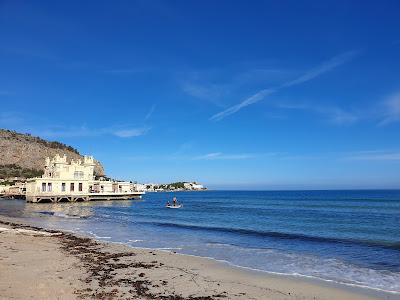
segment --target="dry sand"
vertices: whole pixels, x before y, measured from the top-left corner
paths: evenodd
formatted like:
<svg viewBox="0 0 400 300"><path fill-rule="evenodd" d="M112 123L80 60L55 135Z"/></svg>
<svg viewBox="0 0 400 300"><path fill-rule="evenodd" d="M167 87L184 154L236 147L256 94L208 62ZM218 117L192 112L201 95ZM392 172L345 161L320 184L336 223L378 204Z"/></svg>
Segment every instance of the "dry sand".
<svg viewBox="0 0 400 300"><path fill-rule="evenodd" d="M220 299L337 299L377 299L376 295L364 293L292 277L274 276L248 271L208 259L176 254L168 252L143 249L133 249L120 244L101 243L94 240L66 233L51 231L0 220L0 299L162 299L177 300L190 299L195 300ZM389 295L382 294L378 298L393 297Z"/></svg>

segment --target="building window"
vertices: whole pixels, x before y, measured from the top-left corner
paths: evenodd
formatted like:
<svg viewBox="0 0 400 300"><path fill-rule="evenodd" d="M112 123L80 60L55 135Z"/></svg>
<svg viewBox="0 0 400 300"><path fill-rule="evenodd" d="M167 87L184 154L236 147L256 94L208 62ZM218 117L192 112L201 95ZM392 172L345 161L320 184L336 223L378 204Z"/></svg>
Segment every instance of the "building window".
<svg viewBox="0 0 400 300"><path fill-rule="evenodd" d="M52 183L48 183L48 192L52 192Z"/></svg>
<svg viewBox="0 0 400 300"><path fill-rule="evenodd" d="M74 190L74 183L71 183L70 186L70 191L73 192Z"/></svg>
<svg viewBox="0 0 400 300"><path fill-rule="evenodd" d="M74 174L74 179L83 179L84 175L85 174L81 171L75 171Z"/></svg>
<svg viewBox="0 0 400 300"><path fill-rule="evenodd" d="M46 183L42 183L42 192L46 192Z"/></svg>
<svg viewBox="0 0 400 300"><path fill-rule="evenodd" d="M79 183L79 191L82 192L83 190L83 184L81 183Z"/></svg>
<svg viewBox="0 0 400 300"><path fill-rule="evenodd" d="M62 183L61 186L61 191L64 192L66 191L66 183Z"/></svg>

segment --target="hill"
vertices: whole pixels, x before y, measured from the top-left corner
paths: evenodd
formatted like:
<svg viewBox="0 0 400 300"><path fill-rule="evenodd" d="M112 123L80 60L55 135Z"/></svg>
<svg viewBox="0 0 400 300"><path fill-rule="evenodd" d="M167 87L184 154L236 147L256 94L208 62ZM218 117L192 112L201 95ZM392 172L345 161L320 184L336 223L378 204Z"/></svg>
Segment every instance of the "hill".
<svg viewBox="0 0 400 300"><path fill-rule="evenodd" d="M23 177L27 178L40 175L45 165L45 157L52 157L58 154L67 156L68 160L74 159L75 160L84 158L75 148L56 141L48 141L41 138L8 130L0 129L0 178L16 177ZM96 161L95 172L96 175L104 175L104 170L100 162Z"/></svg>

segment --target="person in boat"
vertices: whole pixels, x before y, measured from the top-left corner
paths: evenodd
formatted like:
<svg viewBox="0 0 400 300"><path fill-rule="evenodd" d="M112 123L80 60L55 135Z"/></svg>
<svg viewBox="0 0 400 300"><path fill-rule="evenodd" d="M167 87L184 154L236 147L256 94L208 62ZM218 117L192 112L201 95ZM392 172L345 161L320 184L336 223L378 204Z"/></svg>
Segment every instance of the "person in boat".
<svg viewBox="0 0 400 300"><path fill-rule="evenodd" d="M176 197L173 197L173 206L177 206L178 205Z"/></svg>
<svg viewBox="0 0 400 300"><path fill-rule="evenodd" d="M171 205L169 201L167 201L166 205L167 207Z"/></svg>

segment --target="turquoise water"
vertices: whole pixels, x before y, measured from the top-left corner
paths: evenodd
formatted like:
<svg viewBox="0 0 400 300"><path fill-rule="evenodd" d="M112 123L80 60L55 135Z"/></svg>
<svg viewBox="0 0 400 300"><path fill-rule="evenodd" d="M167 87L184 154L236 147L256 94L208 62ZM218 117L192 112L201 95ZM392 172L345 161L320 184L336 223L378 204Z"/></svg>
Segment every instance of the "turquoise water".
<svg viewBox="0 0 400 300"><path fill-rule="evenodd" d="M142 201L96 202L80 204L27 204L22 201L0 201L0 214L13 215L42 226L70 230L90 235L103 240L123 243L131 246L155 248L218 259L240 266L270 272L314 277L326 280L400 293L400 191L295 191L247 192L208 191L210 192L147 193ZM165 209L164 204L174 196L185 205L182 209Z"/></svg>

